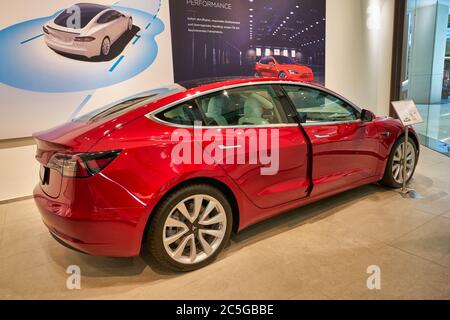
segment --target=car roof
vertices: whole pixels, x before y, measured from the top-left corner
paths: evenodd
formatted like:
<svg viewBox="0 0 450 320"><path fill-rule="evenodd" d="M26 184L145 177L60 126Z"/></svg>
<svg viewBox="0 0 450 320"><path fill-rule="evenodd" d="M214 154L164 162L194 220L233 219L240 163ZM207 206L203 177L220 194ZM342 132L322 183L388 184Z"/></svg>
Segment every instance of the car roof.
<svg viewBox="0 0 450 320"><path fill-rule="evenodd" d="M239 76L235 76L237 77L219 77L205 78L190 80L178 82L179 85L187 89L192 89L200 87L217 83L217 84L225 82L237 82L253 80L253 78L249 77Z"/></svg>
<svg viewBox="0 0 450 320"><path fill-rule="evenodd" d="M281 58L279 57L284 58L293 59L291 58L286 56L280 55L274 55L271 57L274 57L276 59Z"/></svg>
<svg viewBox="0 0 450 320"><path fill-rule="evenodd" d="M208 78L193 80L178 82L177 84L181 86L187 90L190 94L201 93L208 91L211 91L225 87L229 87L242 85L249 84L247 85L262 83L267 82L274 83L292 83L292 81L275 77L263 77L265 78L245 77L240 76L236 77L224 77ZM320 85L315 83L306 83L298 82L298 84L305 84L318 88L324 88Z"/></svg>
<svg viewBox="0 0 450 320"><path fill-rule="evenodd" d="M107 9L110 9L110 7L104 5L89 3L79 3L75 5L79 7L81 11L86 10L94 10L98 12L99 13Z"/></svg>

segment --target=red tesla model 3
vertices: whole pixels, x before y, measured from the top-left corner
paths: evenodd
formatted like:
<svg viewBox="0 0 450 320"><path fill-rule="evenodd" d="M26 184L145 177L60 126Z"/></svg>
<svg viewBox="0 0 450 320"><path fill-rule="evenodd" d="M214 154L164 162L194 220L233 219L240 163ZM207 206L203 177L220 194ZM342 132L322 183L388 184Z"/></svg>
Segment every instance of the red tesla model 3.
<svg viewBox="0 0 450 320"><path fill-rule="evenodd" d="M277 77L282 79L286 79L295 81L314 82L314 74L311 68L296 63L295 61L288 57L277 55L273 56L269 56L263 57L260 61L256 63L255 68L255 76L259 77Z"/></svg>
<svg viewBox="0 0 450 320"><path fill-rule="evenodd" d="M398 120L386 117L376 117L369 111L360 109L344 98L322 87L279 79L235 79L184 83L160 90L156 93L135 97L101 109L54 129L34 135L38 145L36 158L41 163L40 180L34 191L34 197L45 224L56 239L69 247L92 255L120 257L138 256L145 249L159 263L174 270L187 271L201 268L214 260L229 240L231 233L281 213L362 185L379 182L390 187L400 187L404 178L408 181L413 177L419 154L419 141L411 128L411 140L405 145L402 126ZM212 133L220 144L211 149L204 137ZM405 172L401 159L405 146L407 151L407 164ZM258 161L251 159L251 152L263 155ZM270 154L274 163L266 161ZM178 154L184 159L175 159Z"/></svg>

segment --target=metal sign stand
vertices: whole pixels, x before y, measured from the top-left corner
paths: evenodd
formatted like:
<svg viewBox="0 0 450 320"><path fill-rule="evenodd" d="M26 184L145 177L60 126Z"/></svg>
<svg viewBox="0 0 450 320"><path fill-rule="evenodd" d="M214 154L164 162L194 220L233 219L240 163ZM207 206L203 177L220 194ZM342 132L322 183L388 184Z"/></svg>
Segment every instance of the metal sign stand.
<svg viewBox="0 0 450 320"><path fill-rule="evenodd" d="M403 150L403 184L401 192L401 194L403 198L416 199L421 199L424 198L413 189L407 187L407 174L408 176L407 169L407 150L409 139L409 126L404 126L405 132L405 144Z"/></svg>
<svg viewBox="0 0 450 320"><path fill-rule="evenodd" d="M409 142L409 130L410 126L424 122L422 117L419 112L415 103L411 100L407 101L396 101L392 102L392 105L404 127L405 142L403 150L403 157L402 161L403 165L403 184L401 194L404 198L421 199L422 197L412 189L408 188L407 187L408 174L407 169L408 162L407 155L407 149Z"/></svg>

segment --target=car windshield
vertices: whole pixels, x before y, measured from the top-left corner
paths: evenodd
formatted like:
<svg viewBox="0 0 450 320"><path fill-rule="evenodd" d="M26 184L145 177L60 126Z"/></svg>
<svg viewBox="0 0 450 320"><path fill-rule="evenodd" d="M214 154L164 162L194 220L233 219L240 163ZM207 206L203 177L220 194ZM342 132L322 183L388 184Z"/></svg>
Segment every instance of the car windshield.
<svg viewBox="0 0 450 320"><path fill-rule="evenodd" d="M284 65L291 64L295 64L295 63L291 58L283 56L274 56L274 57L278 63L279 64Z"/></svg>
<svg viewBox="0 0 450 320"><path fill-rule="evenodd" d="M185 90L186 89L178 85L173 85L173 86L151 90L122 100L94 110L73 120L75 122L85 122L89 121L91 122L96 121L115 115L122 114L129 111L133 110L151 103L163 98L171 95Z"/></svg>
<svg viewBox="0 0 450 320"><path fill-rule="evenodd" d="M65 10L59 15L55 18L54 23L60 26L75 29L81 29L85 27L91 20L101 12L108 8L105 6L90 4L77 4ZM81 16L79 25L77 25L76 20L73 16L80 10Z"/></svg>

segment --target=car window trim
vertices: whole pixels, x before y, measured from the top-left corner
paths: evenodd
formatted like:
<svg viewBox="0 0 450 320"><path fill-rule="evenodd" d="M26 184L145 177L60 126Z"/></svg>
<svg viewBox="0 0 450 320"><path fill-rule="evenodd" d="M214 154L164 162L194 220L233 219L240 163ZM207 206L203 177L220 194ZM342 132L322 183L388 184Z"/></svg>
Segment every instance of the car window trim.
<svg viewBox="0 0 450 320"><path fill-rule="evenodd" d="M361 119L355 119L357 120L352 120L334 121L329 122L311 123L301 123L301 125L305 127L318 126L325 126L332 125L347 124L358 123L362 123Z"/></svg>
<svg viewBox="0 0 450 320"><path fill-rule="evenodd" d="M152 117L146 116L148 118L153 121L166 126L182 129L192 129L196 128L217 130L236 129L265 129L282 128L295 127L299 127L298 123L282 124L276 124L254 125L246 125L224 126L206 126L202 125L201 127L195 125L182 125L169 122L156 117Z"/></svg>
<svg viewBox="0 0 450 320"><path fill-rule="evenodd" d="M170 123L157 118L157 114L188 101L197 99L204 96L225 90L256 85L290 85L309 88L321 91L337 98L345 102L353 108L360 114L361 109L345 98L325 88L319 88L314 85L306 83L301 83L290 81L271 81L251 82L251 81L243 83L226 86L192 94L181 99L175 101L150 112L145 115L150 120L172 127L188 129L194 126L186 126ZM204 126L205 129L250 128L274 128L290 127L302 125L317 125L319 124L289 123L285 124L254 126L249 125L239 126L214 126L210 127ZM331 124L336 124L349 123L349 121L336 121ZM359 122L357 120L351 122ZM297 112L296 108L294 112Z"/></svg>

